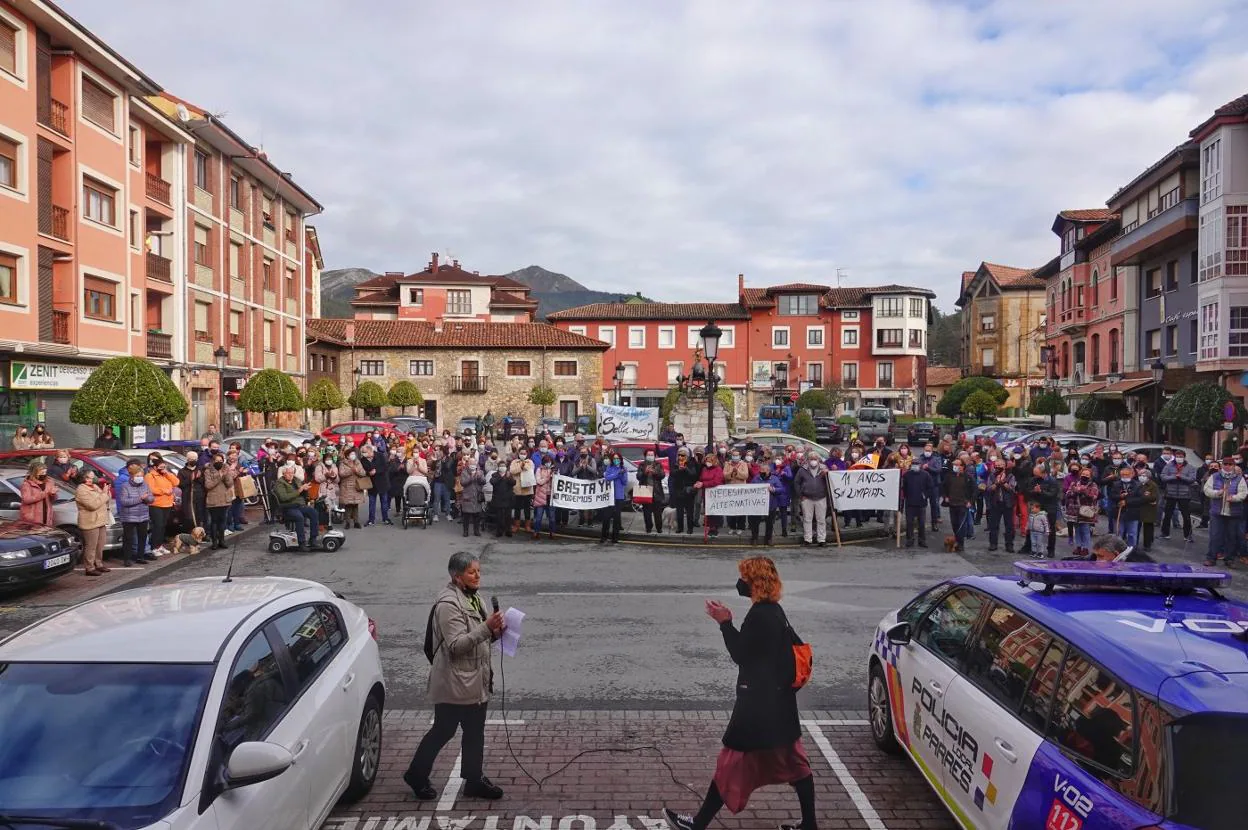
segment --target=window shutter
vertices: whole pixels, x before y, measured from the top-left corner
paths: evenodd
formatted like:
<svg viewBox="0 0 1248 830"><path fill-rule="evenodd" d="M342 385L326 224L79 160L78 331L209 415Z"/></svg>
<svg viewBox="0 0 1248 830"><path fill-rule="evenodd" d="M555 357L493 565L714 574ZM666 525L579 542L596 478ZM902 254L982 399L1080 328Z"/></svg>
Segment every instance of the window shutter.
<svg viewBox="0 0 1248 830"><path fill-rule="evenodd" d="M0 21L0 67L16 75L17 51L17 30L5 21Z"/></svg>
<svg viewBox="0 0 1248 830"><path fill-rule="evenodd" d="M236 336L241 334L242 322L242 312L238 311L231 311L230 318L230 334Z"/></svg>
<svg viewBox="0 0 1248 830"><path fill-rule="evenodd" d="M194 317L195 331L204 332L208 332L209 307L206 303L195 302L195 317Z"/></svg>
<svg viewBox="0 0 1248 830"><path fill-rule="evenodd" d="M196 225L194 235L195 241L197 244L206 245L208 244L208 230L202 226Z"/></svg>
<svg viewBox="0 0 1248 830"><path fill-rule="evenodd" d="M53 335L53 265L54 251L48 248L38 247L38 313L40 336L40 341L51 342Z"/></svg>
<svg viewBox="0 0 1248 830"><path fill-rule="evenodd" d="M84 76L82 80L82 94L83 114L86 119L111 132L115 133L115 97L101 85Z"/></svg>
<svg viewBox="0 0 1248 830"><path fill-rule="evenodd" d="M37 143L38 161L37 174L38 208L38 226L41 233L51 234L53 230L52 191L53 157L54 147L52 143L40 137Z"/></svg>

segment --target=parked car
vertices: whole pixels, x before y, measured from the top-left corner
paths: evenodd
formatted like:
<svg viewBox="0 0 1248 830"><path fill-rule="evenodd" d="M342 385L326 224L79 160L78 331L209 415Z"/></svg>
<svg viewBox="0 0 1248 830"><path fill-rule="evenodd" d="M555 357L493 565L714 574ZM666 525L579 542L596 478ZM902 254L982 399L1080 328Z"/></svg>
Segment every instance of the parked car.
<svg viewBox="0 0 1248 830"><path fill-rule="evenodd" d="M248 452L255 455L262 446L271 439L297 446L317 438L317 434L309 431L293 429L266 429L247 430L231 434L221 443L225 446L236 441Z"/></svg>
<svg viewBox="0 0 1248 830"><path fill-rule="evenodd" d="M1040 430L1005 443L998 441L998 445L1006 454L1010 454L1019 448L1028 451L1042 438L1054 440L1063 453L1074 447L1077 451L1104 440L1103 437L1061 431L1047 430Z"/></svg>
<svg viewBox="0 0 1248 830"><path fill-rule="evenodd" d="M510 435L524 438L528 436L529 432L527 421L523 416L511 415L511 428ZM503 435L504 427L502 423L502 418L496 417L494 431L496 440Z"/></svg>
<svg viewBox="0 0 1248 830"><path fill-rule="evenodd" d="M589 415L579 415L576 419L573 429L573 434L588 434L590 430L591 418Z"/></svg>
<svg viewBox="0 0 1248 830"><path fill-rule="evenodd" d="M856 415L858 421L857 426L859 439L866 443L872 443L877 437L882 437L891 442L893 438L894 414L890 408L882 406L863 406L858 409Z"/></svg>
<svg viewBox="0 0 1248 830"><path fill-rule="evenodd" d="M321 437L330 442L341 446L347 443L357 447L364 441L371 432L378 431L397 430L396 424L392 421L359 420L339 423L327 428L321 433Z"/></svg>
<svg viewBox="0 0 1248 830"><path fill-rule="evenodd" d="M820 444L838 444L844 441L844 428L838 421L836 417L830 416L816 416L813 418L816 432L816 442Z"/></svg>
<svg viewBox="0 0 1248 830"><path fill-rule="evenodd" d="M535 437L542 437L547 431L554 437L564 436L565 430L564 422L560 418L554 417L546 417L539 420L535 430Z"/></svg>
<svg viewBox="0 0 1248 830"><path fill-rule="evenodd" d="M413 434L420 435L435 429L434 424L426 418L414 416L410 416L398 415L389 419L395 426L399 430L407 434Z"/></svg>
<svg viewBox="0 0 1248 830"><path fill-rule="evenodd" d="M89 467L112 484L121 470L132 460L118 451L89 449L69 449L70 459L78 468ZM54 462L57 450L29 450L0 452L0 465L27 468L31 461L38 459L49 465Z"/></svg>
<svg viewBox="0 0 1248 830"><path fill-rule="evenodd" d="M942 434L933 421L917 421L910 424L907 429L907 443L913 445L921 445L929 442L938 443Z"/></svg>
<svg viewBox="0 0 1248 830"><path fill-rule="evenodd" d="M81 556L81 546L74 536L62 529L48 527L28 522L3 519L0 523L0 591L27 587L57 578L73 570ZM5 741L0 748L0 754L5 753L5 745L10 751L21 752L14 745ZM0 778L8 777L4 764L0 761ZM4 703L0 701L0 711L5 711ZM0 784L0 794L5 789ZM5 661L0 657L0 666Z"/></svg>
<svg viewBox="0 0 1248 830"><path fill-rule="evenodd" d="M56 527L70 534L81 544L81 535L77 527L78 509L75 499L76 485L53 479L57 492L53 505L53 522ZM3 466L0 470L0 519L15 521L19 518L21 502L20 489L27 472L25 467ZM115 521L106 527L105 550L119 550L122 545L122 524Z"/></svg>
<svg viewBox="0 0 1248 830"><path fill-rule="evenodd" d="M738 448L744 448L746 444L751 442L771 449L774 456L783 454L785 447L791 445L803 453L810 452L816 453L820 459L825 460L829 457L829 450L819 444L790 434L773 432L758 432L747 434L737 439L734 445Z"/></svg>
<svg viewBox="0 0 1248 830"><path fill-rule="evenodd" d="M0 742L0 801L11 811L113 827L194 830L306 829L319 827L340 798L357 799L372 789L381 761L384 682L374 624L363 610L318 583L298 579L237 577L195 579L114 593L56 613L0 642L0 711L21 716L5 718L5 739Z"/></svg>
<svg viewBox="0 0 1248 830"><path fill-rule="evenodd" d="M1119 451L1125 453L1145 453L1148 457L1149 462L1155 462L1160 456L1165 447L1169 447L1175 451L1182 451L1188 464L1201 465L1203 461L1204 455L1190 448L1172 444L1144 443L1117 443ZM1104 447L1105 452L1108 453L1112 442L1102 441L1098 443ZM1095 449L1094 445L1088 449L1089 452Z"/></svg>
<svg viewBox="0 0 1248 830"><path fill-rule="evenodd" d="M476 434L478 419L474 417L463 417L458 421L454 430L454 435L459 436L472 435ZM496 424L496 432L501 430L501 425Z"/></svg>
<svg viewBox="0 0 1248 830"><path fill-rule="evenodd" d="M609 448L618 451L625 460L635 465L640 464L644 459L647 451L655 451L657 459L662 463L665 473L669 472L669 460L665 454L673 445L665 442L642 442L626 441L624 442L609 442Z"/></svg>

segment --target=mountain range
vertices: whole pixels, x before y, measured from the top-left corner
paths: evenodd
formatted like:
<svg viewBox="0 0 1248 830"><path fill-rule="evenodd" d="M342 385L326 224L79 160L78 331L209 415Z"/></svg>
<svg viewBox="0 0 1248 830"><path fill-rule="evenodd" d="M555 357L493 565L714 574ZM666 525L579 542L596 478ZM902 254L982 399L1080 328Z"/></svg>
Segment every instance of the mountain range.
<svg viewBox="0 0 1248 830"><path fill-rule="evenodd" d="M637 294L624 294L590 289L567 275L549 271L535 264L503 275L531 287L531 297L540 303L535 319L544 320L547 314L582 305L607 302L619 302L638 297L646 302L650 300ZM379 275L364 268L344 268L324 271L321 275L321 313L323 317L347 318L352 316L350 301L354 295L354 286Z"/></svg>

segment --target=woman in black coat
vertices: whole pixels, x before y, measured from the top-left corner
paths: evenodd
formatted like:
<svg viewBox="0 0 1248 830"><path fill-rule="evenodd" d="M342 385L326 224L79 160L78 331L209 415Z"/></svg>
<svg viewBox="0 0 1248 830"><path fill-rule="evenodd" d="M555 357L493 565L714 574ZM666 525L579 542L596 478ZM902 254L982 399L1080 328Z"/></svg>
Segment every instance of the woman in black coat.
<svg viewBox="0 0 1248 830"><path fill-rule="evenodd" d="M681 815L670 809L664 811L669 824L677 830L705 830L724 805L734 814L744 810L754 789L783 782L792 785L798 794L802 817L800 825L782 824L780 830L816 830L814 786L809 760L803 746L794 682L796 671L792 632L779 601L783 587L773 560L759 556L740 561L737 593L751 598L753 603L739 630L732 624L732 611L717 601L707 600L706 613L719 624L729 655L739 668L734 709L724 737L714 776L701 808L695 816Z"/></svg>

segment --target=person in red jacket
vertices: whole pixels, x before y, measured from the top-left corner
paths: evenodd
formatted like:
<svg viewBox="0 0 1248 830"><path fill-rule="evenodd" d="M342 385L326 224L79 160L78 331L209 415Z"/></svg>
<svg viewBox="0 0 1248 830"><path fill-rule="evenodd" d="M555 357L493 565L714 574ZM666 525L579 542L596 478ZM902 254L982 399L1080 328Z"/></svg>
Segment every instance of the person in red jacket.
<svg viewBox="0 0 1248 830"><path fill-rule="evenodd" d="M703 467L698 482L694 484L695 489L706 490L715 488L724 484L724 471L719 465L717 458L714 454L709 454L704 458ZM708 530L708 535L712 537L718 536L718 530L720 521L719 517L705 515L704 521Z"/></svg>

